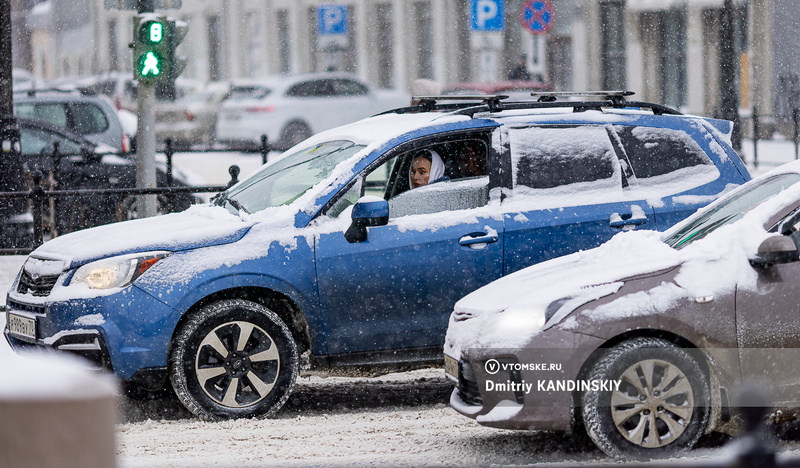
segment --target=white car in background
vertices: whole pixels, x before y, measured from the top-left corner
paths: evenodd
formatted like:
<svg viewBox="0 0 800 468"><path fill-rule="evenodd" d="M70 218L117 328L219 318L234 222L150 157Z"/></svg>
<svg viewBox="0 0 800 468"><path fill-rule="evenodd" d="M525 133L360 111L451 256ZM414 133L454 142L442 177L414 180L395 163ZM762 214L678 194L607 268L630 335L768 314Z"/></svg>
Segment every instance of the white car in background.
<svg viewBox="0 0 800 468"><path fill-rule="evenodd" d="M216 125L216 139L218 143L233 147L258 147L261 143L261 136L265 134L273 148L285 150L318 132L361 119L389 109L407 106L411 103L408 92L374 88L351 75L340 73L315 73L308 74L244 80L233 82L228 97L223 101Z"/></svg>

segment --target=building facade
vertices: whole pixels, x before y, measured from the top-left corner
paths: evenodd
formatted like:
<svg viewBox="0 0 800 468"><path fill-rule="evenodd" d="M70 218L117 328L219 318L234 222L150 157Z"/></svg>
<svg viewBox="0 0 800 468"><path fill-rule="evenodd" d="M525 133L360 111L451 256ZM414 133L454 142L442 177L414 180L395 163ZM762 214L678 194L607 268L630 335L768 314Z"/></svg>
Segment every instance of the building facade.
<svg viewBox="0 0 800 468"><path fill-rule="evenodd" d="M544 0L296 0L184 0L180 9L158 10L189 23L189 33L180 48L189 61L182 76L207 81L335 69L352 72L376 86L408 89L413 79L426 78L442 82L503 80L523 56L528 72L561 90L631 89L638 99L663 103L691 113L719 116L726 80L735 80L736 97L744 119L755 106L765 122L781 128L797 106L800 89L800 39L793 31L800 22L800 4L795 0L548 0L552 11L545 34L533 34L520 17ZM106 0L48 0L49 7L34 6L28 20L33 72L40 78L52 79L64 76L131 70L130 44L133 11L105 9ZM501 9L503 30L483 28L496 7ZM723 43L734 48L734 64L724 62ZM723 28L725 7L729 7L730 28ZM486 23L475 25L477 7Z"/></svg>

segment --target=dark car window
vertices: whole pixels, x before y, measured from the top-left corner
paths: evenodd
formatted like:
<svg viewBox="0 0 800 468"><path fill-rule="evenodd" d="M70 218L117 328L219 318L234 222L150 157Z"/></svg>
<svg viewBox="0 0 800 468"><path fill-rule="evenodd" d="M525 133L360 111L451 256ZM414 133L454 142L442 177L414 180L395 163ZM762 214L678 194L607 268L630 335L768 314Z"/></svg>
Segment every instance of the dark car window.
<svg viewBox="0 0 800 468"><path fill-rule="evenodd" d="M257 99L265 97L271 93L270 89L260 86L232 86L226 100L234 100Z"/></svg>
<svg viewBox="0 0 800 468"><path fill-rule="evenodd" d="M682 131L660 128L625 126L614 126L615 130L619 136L636 177L642 179L663 175L688 167L707 165L710 169L714 169L714 164L691 136Z"/></svg>
<svg viewBox="0 0 800 468"><path fill-rule="evenodd" d="M664 242L674 248L680 249L695 241L703 238L718 228L732 223L741 218L748 212L788 187L800 182L800 177L796 174L782 174L751 184L734 196L729 197L725 201L702 213L697 215L689 222L679 229L664 237Z"/></svg>
<svg viewBox="0 0 800 468"><path fill-rule="evenodd" d="M336 79L331 81L336 95L345 95L349 96L360 95L364 95L368 94L368 90L366 86L356 81L348 79Z"/></svg>
<svg viewBox="0 0 800 468"><path fill-rule="evenodd" d="M325 79L323 80L311 80L298 83L288 89L285 95L292 97L332 96L336 94L332 81L332 80Z"/></svg>
<svg viewBox="0 0 800 468"><path fill-rule="evenodd" d="M59 149L62 154L80 154L81 150L81 145L77 142L66 138L62 135L47 130L23 125L20 127L21 135L21 147L23 156L46 155L52 154L54 141L59 143Z"/></svg>
<svg viewBox="0 0 800 468"><path fill-rule="evenodd" d="M104 113L97 105L90 103L72 103L72 116L73 124L71 130L82 135L102 132L108 129L109 123Z"/></svg>
<svg viewBox="0 0 800 468"><path fill-rule="evenodd" d="M68 127L68 119L65 105L61 103L15 103L15 111L17 115L25 117L30 117L43 120L56 126L64 127Z"/></svg>
<svg viewBox="0 0 800 468"><path fill-rule="evenodd" d="M605 128L600 126L582 126L580 127L542 127L512 128L510 132L515 186L523 186L535 189L548 189L577 183L609 180L613 179L618 167L617 158Z"/></svg>

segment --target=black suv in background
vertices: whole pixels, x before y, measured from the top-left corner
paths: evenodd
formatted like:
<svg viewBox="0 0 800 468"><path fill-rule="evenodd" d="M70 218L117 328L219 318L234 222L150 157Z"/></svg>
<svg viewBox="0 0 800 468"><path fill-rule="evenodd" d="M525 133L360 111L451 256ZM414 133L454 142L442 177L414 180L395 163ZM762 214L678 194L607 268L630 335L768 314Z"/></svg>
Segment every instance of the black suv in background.
<svg viewBox="0 0 800 468"><path fill-rule="evenodd" d="M37 169L43 173L42 185L53 190L120 188L136 187L136 169L135 160L120 155L110 146L97 143L67 130L37 119L17 117L21 135L21 160L26 186L30 187L33 182L31 174ZM44 226L53 236L85 228L136 217L135 197L131 195L83 195L79 197L72 196L49 200L45 207ZM33 216L28 212L3 221L4 227L0 247L11 247L22 248L31 246ZM190 194L170 194L158 196L158 211L162 213L185 210L197 199ZM158 186L168 186L166 171L159 167L156 176ZM187 186L185 181L178 172L173 178L172 186ZM59 154L54 154L54 148L57 144Z"/></svg>

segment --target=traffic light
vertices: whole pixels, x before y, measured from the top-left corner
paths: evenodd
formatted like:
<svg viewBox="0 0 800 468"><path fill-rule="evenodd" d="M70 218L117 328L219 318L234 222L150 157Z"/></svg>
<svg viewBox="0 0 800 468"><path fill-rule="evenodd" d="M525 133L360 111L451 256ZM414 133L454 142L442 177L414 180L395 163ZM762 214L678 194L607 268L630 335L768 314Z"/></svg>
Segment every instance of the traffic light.
<svg viewBox="0 0 800 468"><path fill-rule="evenodd" d="M187 61L184 57L177 55L176 50L185 37L188 29L188 24L184 21L167 18L167 43L166 78L157 84L156 93L157 99L168 100L174 100L176 96L175 89L175 81L185 68Z"/></svg>
<svg viewBox="0 0 800 468"><path fill-rule="evenodd" d="M172 82L179 74L180 76L186 65L187 59L181 56L177 55L176 50L178 46L184 39L188 30L188 26L187 22L180 20L168 19L168 23L169 59L169 77Z"/></svg>
<svg viewBox="0 0 800 468"><path fill-rule="evenodd" d="M134 52L133 56L134 78L141 82L153 83L169 79L169 65L170 43L168 33L169 24L166 17L153 13L142 13L134 16Z"/></svg>

